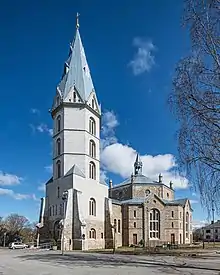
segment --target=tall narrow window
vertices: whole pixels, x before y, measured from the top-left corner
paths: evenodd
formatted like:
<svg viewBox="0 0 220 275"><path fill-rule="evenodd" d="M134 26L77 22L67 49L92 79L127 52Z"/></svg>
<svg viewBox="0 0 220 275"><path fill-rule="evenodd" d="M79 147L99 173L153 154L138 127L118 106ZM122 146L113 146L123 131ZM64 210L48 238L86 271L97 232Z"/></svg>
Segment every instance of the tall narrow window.
<svg viewBox="0 0 220 275"><path fill-rule="evenodd" d="M149 220L150 226L150 239L159 239L160 237L160 212L156 209L152 209L150 212L150 222Z"/></svg>
<svg viewBox="0 0 220 275"><path fill-rule="evenodd" d="M92 106L93 110L95 106L95 102L93 98L92 100Z"/></svg>
<svg viewBox="0 0 220 275"><path fill-rule="evenodd" d="M94 198L90 198L89 203L89 215L96 216L96 202Z"/></svg>
<svg viewBox="0 0 220 275"><path fill-rule="evenodd" d="M172 218L174 218L174 211L172 211L171 214Z"/></svg>
<svg viewBox="0 0 220 275"><path fill-rule="evenodd" d="M56 145L57 149L57 155L58 157L61 153L61 141L59 137L56 142L57 147Z"/></svg>
<svg viewBox="0 0 220 275"><path fill-rule="evenodd" d="M190 213L186 212L186 221L185 228L187 237L188 236L189 226L189 214Z"/></svg>
<svg viewBox="0 0 220 275"><path fill-rule="evenodd" d="M94 135L96 135L96 124L94 118L90 117L89 122L89 132Z"/></svg>
<svg viewBox="0 0 220 275"><path fill-rule="evenodd" d="M76 102L76 92L74 90L73 95L73 102Z"/></svg>
<svg viewBox="0 0 220 275"><path fill-rule="evenodd" d="M121 231L121 227L120 220L118 220L118 233L122 232Z"/></svg>
<svg viewBox="0 0 220 275"><path fill-rule="evenodd" d="M60 132L61 128L61 116L59 115L56 120L56 124L57 132Z"/></svg>
<svg viewBox="0 0 220 275"><path fill-rule="evenodd" d="M136 218L136 210L134 210L134 218Z"/></svg>
<svg viewBox="0 0 220 275"><path fill-rule="evenodd" d="M94 179L95 181L96 177L96 167L94 162L90 162L89 165L89 177L90 179Z"/></svg>
<svg viewBox="0 0 220 275"><path fill-rule="evenodd" d="M55 215L57 215L57 204L55 207Z"/></svg>
<svg viewBox="0 0 220 275"><path fill-rule="evenodd" d="M52 213L53 217L55 213L54 211L55 209L54 208L54 204L52 207Z"/></svg>
<svg viewBox="0 0 220 275"><path fill-rule="evenodd" d="M115 234L117 230L117 221L118 220L114 219L114 230Z"/></svg>
<svg viewBox="0 0 220 275"><path fill-rule="evenodd" d="M96 157L96 146L94 141L92 140L90 140L89 145L89 155L94 158Z"/></svg>
<svg viewBox="0 0 220 275"><path fill-rule="evenodd" d="M59 159L56 164L57 178L60 178L61 176L61 162Z"/></svg>
<svg viewBox="0 0 220 275"><path fill-rule="evenodd" d="M61 197L60 196L60 187L58 185L57 190L57 198Z"/></svg>
<svg viewBox="0 0 220 275"><path fill-rule="evenodd" d="M89 238L96 239L96 231L93 227L89 232Z"/></svg>

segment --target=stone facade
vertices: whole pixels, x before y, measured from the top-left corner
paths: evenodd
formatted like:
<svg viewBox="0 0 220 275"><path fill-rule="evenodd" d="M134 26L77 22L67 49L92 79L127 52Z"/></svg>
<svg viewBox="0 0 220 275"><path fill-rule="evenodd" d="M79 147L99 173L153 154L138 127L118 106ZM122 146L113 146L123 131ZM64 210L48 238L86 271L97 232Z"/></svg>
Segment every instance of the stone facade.
<svg viewBox="0 0 220 275"><path fill-rule="evenodd" d="M122 225L123 230L122 239L122 245L124 246L137 245L143 242L145 246L153 246L166 243L185 244L190 244L192 241L192 210L188 199L174 199L174 191L172 188L172 182L170 187L163 184L160 179L158 182L150 180L139 172L126 181L113 187L109 191L109 195L112 200L117 206L121 205Z"/></svg>
<svg viewBox="0 0 220 275"><path fill-rule="evenodd" d="M188 200L174 200L174 191L170 182L170 187L163 184L161 174L158 183L142 175L142 163L138 154L134 166L134 175L122 183L114 186L110 182L110 188L104 183L100 181L100 126L101 110L97 99L77 24L76 36L70 47L70 53L68 59L65 63L62 79L57 87L51 111L51 115L54 123L53 128L53 174L51 178L46 184L46 195L42 202L40 214L40 239L54 238L66 250L78 249L83 250L136 245L141 242L147 245L154 245L165 242L191 243L191 223L192 211Z"/></svg>

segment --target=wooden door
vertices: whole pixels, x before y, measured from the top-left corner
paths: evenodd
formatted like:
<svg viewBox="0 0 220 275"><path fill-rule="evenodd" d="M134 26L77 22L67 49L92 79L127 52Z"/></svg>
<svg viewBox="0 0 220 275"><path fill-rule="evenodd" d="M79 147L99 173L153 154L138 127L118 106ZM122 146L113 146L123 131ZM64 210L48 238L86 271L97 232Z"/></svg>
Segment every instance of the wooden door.
<svg viewBox="0 0 220 275"><path fill-rule="evenodd" d="M133 234L133 244L136 245L137 243L137 234Z"/></svg>
<svg viewBox="0 0 220 275"><path fill-rule="evenodd" d="M175 234L171 234L171 244L175 244Z"/></svg>

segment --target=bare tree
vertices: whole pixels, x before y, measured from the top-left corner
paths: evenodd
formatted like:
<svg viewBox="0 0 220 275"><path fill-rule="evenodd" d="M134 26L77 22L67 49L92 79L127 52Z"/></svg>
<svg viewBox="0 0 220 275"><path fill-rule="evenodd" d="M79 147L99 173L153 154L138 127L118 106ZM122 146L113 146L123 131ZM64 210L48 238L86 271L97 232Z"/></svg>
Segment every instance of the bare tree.
<svg viewBox="0 0 220 275"><path fill-rule="evenodd" d="M220 0L186 0L183 21L190 33L192 51L188 56L180 60L177 65L173 82L173 89L169 98L171 108L179 122L180 128L178 135L179 162L181 171L185 173L190 182L201 195L201 201L204 207L210 212L213 206L220 211Z"/></svg>
<svg viewBox="0 0 220 275"><path fill-rule="evenodd" d="M29 227L29 222L27 218L23 216L21 216L17 214L11 214L5 218L5 225L7 229L7 231L11 233L12 234L17 234L19 235L23 229Z"/></svg>

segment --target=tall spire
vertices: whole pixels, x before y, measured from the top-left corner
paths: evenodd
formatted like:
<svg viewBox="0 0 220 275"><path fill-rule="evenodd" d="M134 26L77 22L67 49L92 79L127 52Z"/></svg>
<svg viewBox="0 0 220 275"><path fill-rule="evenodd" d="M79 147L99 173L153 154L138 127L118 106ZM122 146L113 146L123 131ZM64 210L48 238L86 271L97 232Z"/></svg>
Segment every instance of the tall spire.
<svg viewBox="0 0 220 275"><path fill-rule="evenodd" d="M75 37L73 41L70 45L70 49L69 56L65 64L64 68L64 72L61 80L57 87L57 89L61 96L64 102L67 97L69 93L75 89L82 101L82 102L86 102L93 91L94 93L94 87L86 57L83 45L81 39L79 31L79 13L77 13L76 18L76 32Z"/></svg>
<svg viewBox="0 0 220 275"><path fill-rule="evenodd" d="M139 174L140 176L142 173L142 162L138 153L137 154L136 159L134 165L134 174L137 175Z"/></svg>

